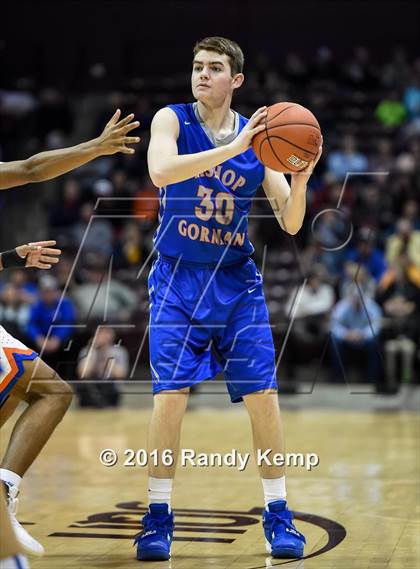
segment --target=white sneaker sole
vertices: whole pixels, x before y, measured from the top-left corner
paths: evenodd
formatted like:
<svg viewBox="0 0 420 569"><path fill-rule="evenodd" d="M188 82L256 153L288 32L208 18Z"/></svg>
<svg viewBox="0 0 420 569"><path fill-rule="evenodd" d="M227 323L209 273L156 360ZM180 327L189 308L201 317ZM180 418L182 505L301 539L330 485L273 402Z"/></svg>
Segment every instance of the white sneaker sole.
<svg viewBox="0 0 420 569"><path fill-rule="evenodd" d="M45 550L43 546L38 542L21 526L20 527L14 526L15 535L19 543L22 547L25 553L30 556L41 557L45 555Z"/></svg>

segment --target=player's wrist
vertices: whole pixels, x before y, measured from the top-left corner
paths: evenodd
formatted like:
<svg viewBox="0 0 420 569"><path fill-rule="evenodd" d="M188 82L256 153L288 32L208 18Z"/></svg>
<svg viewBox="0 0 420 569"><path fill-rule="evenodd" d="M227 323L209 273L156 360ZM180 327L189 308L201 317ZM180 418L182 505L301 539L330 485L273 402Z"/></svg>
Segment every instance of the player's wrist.
<svg viewBox="0 0 420 569"><path fill-rule="evenodd" d="M0 253L1 259L1 264L3 269L14 268L18 268L25 267L26 263L26 257L21 257L18 253L16 249L13 249Z"/></svg>
<svg viewBox="0 0 420 569"><path fill-rule="evenodd" d="M100 157L104 154L104 150L103 146L99 137L98 138L92 139L83 144L86 150L92 158Z"/></svg>
<svg viewBox="0 0 420 569"><path fill-rule="evenodd" d="M307 190L307 182L308 180L298 173L294 173L293 175L292 173L291 186L292 192L296 194L297 193L305 194Z"/></svg>
<svg viewBox="0 0 420 569"><path fill-rule="evenodd" d="M245 151L242 147L241 141L237 137L227 145L227 148L229 148L231 155L231 157L238 156L236 155L240 154Z"/></svg>

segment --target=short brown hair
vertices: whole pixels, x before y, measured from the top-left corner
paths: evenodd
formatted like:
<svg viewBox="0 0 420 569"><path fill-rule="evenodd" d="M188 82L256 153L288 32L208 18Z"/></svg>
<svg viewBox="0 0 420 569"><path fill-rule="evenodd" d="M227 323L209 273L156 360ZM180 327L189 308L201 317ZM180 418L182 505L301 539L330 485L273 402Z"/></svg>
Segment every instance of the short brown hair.
<svg viewBox="0 0 420 569"><path fill-rule="evenodd" d="M228 56L230 62L231 72L232 76L238 73L242 73L244 64L244 55L239 45L235 41L222 37L215 36L211 37L207 37L197 42L193 50L194 58L200 50L213 51L222 55L224 54Z"/></svg>

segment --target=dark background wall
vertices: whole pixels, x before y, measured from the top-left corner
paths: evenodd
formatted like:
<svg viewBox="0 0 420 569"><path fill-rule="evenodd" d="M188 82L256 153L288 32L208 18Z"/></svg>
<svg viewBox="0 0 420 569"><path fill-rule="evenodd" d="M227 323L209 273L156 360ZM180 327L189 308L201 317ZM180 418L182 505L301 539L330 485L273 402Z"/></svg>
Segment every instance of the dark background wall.
<svg viewBox="0 0 420 569"><path fill-rule="evenodd" d="M285 51L294 50L306 56L322 45L331 46L337 55L347 55L355 45L367 45L375 57L385 59L395 45L404 45L412 54L419 49L420 10L416 2L334 1L301 1L293 2L244 0L182 1L156 0L152 2L137 1L111 2L8 2L0 19L0 80L3 84L25 74L35 76L43 83L51 81L76 89L86 67L96 62L105 62L110 76L115 81L121 81L128 75L159 74L185 70L191 56L191 47L197 39L206 35L225 35L238 41L249 56L248 63L262 50L280 64Z"/></svg>

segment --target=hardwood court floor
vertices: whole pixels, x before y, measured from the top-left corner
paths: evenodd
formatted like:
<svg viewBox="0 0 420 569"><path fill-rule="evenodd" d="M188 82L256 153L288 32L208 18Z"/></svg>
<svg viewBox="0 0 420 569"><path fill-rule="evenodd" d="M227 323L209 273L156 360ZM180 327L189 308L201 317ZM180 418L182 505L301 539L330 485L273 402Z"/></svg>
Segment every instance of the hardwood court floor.
<svg viewBox="0 0 420 569"><path fill-rule="evenodd" d="M321 569L417 568L420 560L418 511L419 501L418 470L419 458L418 419L411 413L369 413L314 411L284 411L288 448L289 452L318 453L321 464L310 472L302 468L288 468L288 495L290 505L297 514L297 526L307 536L306 559L299 561L272 560L265 552L260 517L262 494L256 468L252 459L244 471L226 467L183 467L178 469L173 501L177 521L172 562L135 562L132 539L138 530L138 520L146 505L146 468L122 466L123 452L126 448L139 449L145 446L147 425L150 410L121 409L116 411L71 410L38 460L28 473L22 487L19 518L36 538L44 544L47 552L44 558L31 560L32 569L114 569L138 567L184 569L196 568L245 569L285 566L290 568ZM250 429L244 409L240 407L230 410L193 410L187 413L184 424L182 446L201 452L226 452L236 449L242 453L250 451ZM98 458L100 450L114 448L120 455L120 463L110 468L102 466ZM3 449L11 427L8 423L1 434Z"/></svg>

